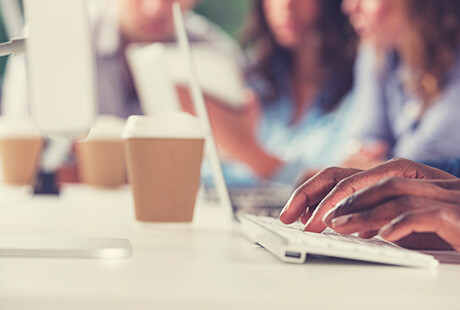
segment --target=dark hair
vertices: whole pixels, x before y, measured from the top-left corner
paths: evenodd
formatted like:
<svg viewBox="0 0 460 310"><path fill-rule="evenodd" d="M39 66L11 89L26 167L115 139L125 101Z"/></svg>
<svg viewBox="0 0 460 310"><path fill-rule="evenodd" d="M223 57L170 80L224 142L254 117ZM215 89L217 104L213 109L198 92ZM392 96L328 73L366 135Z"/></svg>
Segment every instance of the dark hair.
<svg viewBox="0 0 460 310"><path fill-rule="evenodd" d="M455 61L460 45L460 0L404 0L399 4L402 4L403 13L408 23L409 28L407 36L400 47L401 58L408 63L412 69L409 79L409 86L424 100L425 104L430 104L441 92L445 85L447 76L452 65Z"/></svg>
<svg viewBox="0 0 460 310"><path fill-rule="evenodd" d="M343 13L341 9L342 0L317 0L322 7L316 28L319 35L319 54L322 67L333 75L335 87L329 91L328 96L329 102L326 103L330 109L334 108L341 99L351 88L353 84L353 67L356 51L356 36L347 18ZM261 95L263 101L274 99L280 95L280 86L277 82L277 72L275 64L279 60L288 70L292 65L292 52L277 43L264 15L263 0L253 0L253 12L249 17L243 36L243 46L254 52L254 58L246 73L248 78L254 77L263 79L268 86L267 93Z"/></svg>

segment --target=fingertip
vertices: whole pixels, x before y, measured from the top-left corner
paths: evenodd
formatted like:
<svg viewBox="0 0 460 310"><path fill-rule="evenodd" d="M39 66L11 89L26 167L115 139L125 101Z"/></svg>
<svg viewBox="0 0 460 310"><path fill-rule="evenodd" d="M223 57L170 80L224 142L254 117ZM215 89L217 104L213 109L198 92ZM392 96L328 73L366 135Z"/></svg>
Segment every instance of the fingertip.
<svg viewBox="0 0 460 310"><path fill-rule="evenodd" d="M285 213L281 213L279 217L279 219L282 223L287 225L292 224L289 220L289 216L288 218Z"/></svg>
<svg viewBox="0 0 460 310"><path fill-rule="evenodd" d="M391 223L383 227L379 230L378 235L384 239L390 242L393 242L397 240L394 235L395 229L394 231L394 227Z"/></svg>
<svg viewBox="0 0 460 310"><path fill-rule="evenodd" d="M315 219L311 218L307 223L304 229L305 231L309 232L318 233L322 233L327 227L324 223L320 222L318 223Z"/></svg>
<svg viewBox="0 0 460 310"><path fill-rule="evenodd" d="M305 194L301 192L294 192L294 193L289 200L286 205L281 212L279 217L280 221L286 224L291 224L298 220L301 216L301 215L305 213L307 208L308 208L307 203L308 203L307 198Z"/></svg>

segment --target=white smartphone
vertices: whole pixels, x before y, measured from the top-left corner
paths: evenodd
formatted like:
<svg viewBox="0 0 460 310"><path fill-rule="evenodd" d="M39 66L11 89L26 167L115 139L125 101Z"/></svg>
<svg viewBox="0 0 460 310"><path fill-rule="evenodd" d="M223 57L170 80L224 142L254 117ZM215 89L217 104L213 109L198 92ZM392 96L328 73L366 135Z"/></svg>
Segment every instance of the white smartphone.
<svg viewBox="0 0 460 310"><path fill-rule="evenodd" d="M95 118L96 112L96 92L94 64L95 60L92 45L89 14L86 0L25 0L24 5L27 29L27 41L26 45L28 80L32 117L37 127L41 133L47 136L64 136L72 138L81 138L87 134Z"/></svg>
<svg viewBox="0 0 460 310"><path fill-rule="evenodd" d="M188 87L189 83L186 64L177 44L165 44L155 43L150 45L140 44L131 44L127 50L127 56L141 100L145 97L150 103L143 102L143 105L151 106L151 101L156 101L157 109L164 110L168 108L158 106L164 105L165 102L171 102L175 109L178 100L170 94L173 87L164 85L166 80L168 85L184 85ZM203 93L213 97L223 104L235 109L242 107L245 103L244 97L245 89L244 78L238 63L238 55L219 48L212 44L206 43L193 43L192 51L198 74L199 83Z"/></svg>

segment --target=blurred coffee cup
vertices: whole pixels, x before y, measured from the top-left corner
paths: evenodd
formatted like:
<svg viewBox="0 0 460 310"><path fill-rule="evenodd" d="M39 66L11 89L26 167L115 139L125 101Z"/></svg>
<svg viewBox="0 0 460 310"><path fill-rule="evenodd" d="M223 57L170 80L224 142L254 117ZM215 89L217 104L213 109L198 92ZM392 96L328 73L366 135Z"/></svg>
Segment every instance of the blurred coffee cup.
<svg viewBox="0 0 460 310"><path fill-rule="evenodd" d="M32 185L39 166L39 161L44 141L40 134L34 127L28 118L20 119L14 118L0 117L0 156L4 182L11 185Z"/></svg>
<svg viewBox="0 0 460 310"><path fill-rule="evenodd" d="M111 116L100 116L92 127L87 138L76 143L76 152L78 163L78 168L80 179L82 182L92 186L106 188L116 188L126 183L126 173L124 155L123 142L121 138L121 133L125 124L125 120Z"/></svg>
<svg viewBox="0 0 460 310"><path fill-rule="evenodd" d="M163 114L156 116L131 116L128 120L122 135L124 141L129 181L131 185L134 199L136 219L142 222L192 222L195 204L200 182L200 172L205 142L202 124L197 118L185 113L179 113Z"/></svg>

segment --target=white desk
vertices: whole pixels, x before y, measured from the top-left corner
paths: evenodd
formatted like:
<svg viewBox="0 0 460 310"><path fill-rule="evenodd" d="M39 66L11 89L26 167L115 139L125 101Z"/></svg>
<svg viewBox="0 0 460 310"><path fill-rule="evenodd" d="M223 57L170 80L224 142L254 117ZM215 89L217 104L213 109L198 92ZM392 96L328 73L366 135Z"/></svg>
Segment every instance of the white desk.
<svg viewBox="0 0 460 310"><path fill-rule="evenodd" d="M127 188L113 192L93 190L82 186L72 186L65 189L61 198L27 198L23 195L0 191L0 235L49 235L123 237L130 238L135 252L131 259L115 260L42 259L28 258L0 258L0 309L211 309L258 308L265 309L288 309L292 306L300 306L304 309L460 309L460 265L443 265L435 270L424 270L375 265L316 261L302 265L283 264L266 251L248 242L239 231L238 225L222 215L219 207L202 205L197 210L193 226L138 228L134 222L131 196Z"/></svg>

